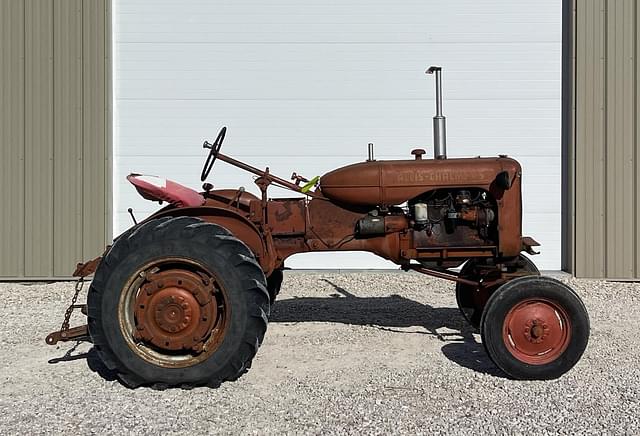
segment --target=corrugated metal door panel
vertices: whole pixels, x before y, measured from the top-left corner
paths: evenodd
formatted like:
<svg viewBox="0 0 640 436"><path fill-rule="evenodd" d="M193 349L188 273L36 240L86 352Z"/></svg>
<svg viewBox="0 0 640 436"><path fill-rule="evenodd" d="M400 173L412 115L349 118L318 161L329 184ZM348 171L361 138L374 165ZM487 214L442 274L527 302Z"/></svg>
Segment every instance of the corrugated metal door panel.
<svg viewBox="0 0 640 436"><path fill-rule="evenodd" d="M83 0L83 30L82 35L83 73L83 156L82 217L82 248L83 258L95 257L104 249L103 237L106 226L112 224L107 216L108 186L106 132L107 127L105 114L108 106L105 90L107 85L105 53L108 39L105 38L106 12L106 0Z"/></svg>
<svg viewBox="0 0 640 436"><path fill-rule="evenodd" d="M25 6L25 139L25 166L27 173L25 179L25 228L24 233L25 255L25 276L46 277L53 276L53 129L53 1L26 1Z"/></svg>
<svg viewBox="0 0 640 436"><path fill-rule="evenodd" d="M0 103L2 108L0 112L0 193L2 204L0 208L0 277L23 276L24 265L24 127L24 3L20 1L2 1L0 5Z"/></svg>
<svg viewBox="0 0 640 436"><path fill-rule="evenodd" d="M230 2L168 1L147 2L126 0L116 3L116 67L115 232L121 231L132 224L125 210L131 205L141 218L158 205L141 199L122 177L128 171L157 173L197 188L203 159L202 140L214 136L222 123L229 125L225 152L286 177L294 170L311 177L341 165L365 159L367 142L375 142L378 158L411 158L408 151L419 146L431 152L431 118L433 114L433 79L423 74L429 64L443 64L449 152L451 157L506 153L524 161L525 205L524 232L542 242L542 254L534 259L541 268L560 268L561 186L561 2L554 0L535 1L413 0L390 2L361 0L323 1L280 0L276 3L251 0ZM393 267L364 254L316 256L312 254L292 258L291 267ZM217 162L210 181L218 187L243 185L256 192L250 176ZM271 189L270 196L292 195L283 190Z"/></svg>
<svg viewBox="0 0 640 436"><path fill-rule="evenodd" d="M82 0L54 1L54 84L56 91L54 103L54 120L56 128L54 134L54 230L53 237L54 259L54 275L59 276L71 275L74 263L82 259L82 183L83 121L82 106L83 77L82 60Z"/></svg>
<svg viewBox="0 0 640 436"><path fill-rule="evenodd" d="M577 62L576 69L576 140L579 148L576 153L576 242L575 273L579 276L591 275L600 276L605 275L605 255L606 251L605 222L606 202L604 181L605 175L605 126L604 119L605 97L605 21L604 0L586 0L577 8L576 23L577 34L576 55Z"/></svg>

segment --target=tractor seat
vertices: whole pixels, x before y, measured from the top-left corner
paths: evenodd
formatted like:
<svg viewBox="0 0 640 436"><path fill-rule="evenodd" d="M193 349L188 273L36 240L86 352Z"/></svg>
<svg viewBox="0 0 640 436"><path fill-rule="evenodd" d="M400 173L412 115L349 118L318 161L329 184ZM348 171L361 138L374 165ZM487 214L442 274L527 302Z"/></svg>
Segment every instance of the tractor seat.
<svg viewBox="0 0 640 436"><path fill-rule="evenodd" d="M143 198L153 201L165 201L180 207L195 207L203 205L206 199L198 192L190 188L173 181L155 176L136 174L130 174L125 178L133 185Z"/></svg>

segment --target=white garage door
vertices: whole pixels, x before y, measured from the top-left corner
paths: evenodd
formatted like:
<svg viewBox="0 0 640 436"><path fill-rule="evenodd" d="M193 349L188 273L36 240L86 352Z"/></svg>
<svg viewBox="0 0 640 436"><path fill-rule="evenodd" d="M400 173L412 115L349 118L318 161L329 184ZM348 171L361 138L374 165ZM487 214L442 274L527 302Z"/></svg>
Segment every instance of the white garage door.
<svg viewBox="0 0 640 436"><path fill-rule="evenodd" d="M524 166L524 233L535 237L544 246L536 261L544 269L560 269L561 223L561 2L554 0L537 1L419 0L389 2L376 0L250 1L163 0L145 1L119 0L115 6L114 234L131 225L126 209L131 206L141 218L155 210L158 205L141 199L123 178L131 171L164 176L199 189L199 175L206 152L200 147L204 139L212 140L222 124L229 127L223 152L287 178L295 171L310 178L342 165L365 159L367 142L375 142L377 158L409 158L411 148L422 147L432 153L433 78L423 73L430 64L444 66L444 112L448 119L449 157L507 154L518 159ZM382 268L391 265L367 253L339 254L305 254L292 257L287 265L298 268ZM250 175L217 161L209 180L218 188L243 186L258 193ZM289 196L287 192L273 187L271 196Z"/></svg>

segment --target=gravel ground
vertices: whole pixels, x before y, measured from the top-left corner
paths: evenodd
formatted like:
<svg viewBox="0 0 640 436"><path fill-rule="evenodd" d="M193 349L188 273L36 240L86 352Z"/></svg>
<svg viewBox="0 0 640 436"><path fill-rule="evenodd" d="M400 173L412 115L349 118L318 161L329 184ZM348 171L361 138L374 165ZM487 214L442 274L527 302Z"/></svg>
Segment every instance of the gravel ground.
<svg viewBox="0 0 640 436"><path fill-rule="evenodd" d="M74 344L51 347L44 344L44 336L58 327L74 286L70 283L26 285L0 283L4 302L0 310L4 322L0 337L0 434L33 433L191 433L258 434L295 433L384 434L388 433L457 434L603 434L640 434L640 284L564 279L584 298L592 321L591 341L583 358L573 370L558 380L543 382L509 381L487 358L477 335L467 328L457 310L452 284L413 273L290 273L286 274L280 300L274 306L267 335L251 369L241 380L224 384L218 389L171 390L160 392L145 388L129 390L102 369L87 343L72 350L75 359L52 364L51 359L64 357Z"/></svg>

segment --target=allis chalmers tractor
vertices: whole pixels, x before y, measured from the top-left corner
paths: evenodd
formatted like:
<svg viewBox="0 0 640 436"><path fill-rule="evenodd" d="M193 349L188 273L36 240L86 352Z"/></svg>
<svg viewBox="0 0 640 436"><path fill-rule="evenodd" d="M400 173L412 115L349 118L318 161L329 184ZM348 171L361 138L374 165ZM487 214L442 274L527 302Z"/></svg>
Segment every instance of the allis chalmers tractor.
<svg viewBox="0 0 640 436"><path fill-rule="evenodd" d="M68 309L61 330L48 336L47 343L83 338L91 340L103 362L129 386L151 385L157 388L168 387L218 386L223 381L237 379L248 369L264 337L271 308L280 290L286 258L294 254L315 251L359 250L375 253L403 268L455 282L457 302L463 317L480 331L486 352L497 366L514 379L554 379L572 368L585 350L589 334L589 319L584 305L574 291L559 281L540 275L537 268L523 253L536 254L533 248L540 244L521 234L521 166L507 156L446 159L445 120L442 115L441 68L432 66L427 72L436 74L436 115L434 119L434 159L424 159L425 150L415 149L410 160L375 161L371 144L367 161L349 165L309 180L294 173L291 182L220 153L227 129L223 126L214 142L203 144L209 150L200 179L205 181L217 159L254 174L260 198L242 189L214 189L210 183L204 183L202 193L162 178L132 174L126 177L145 199L169 204L116 238L100 257L78 266L74 274L80 277L72 305ZM267 189L273 184L303 195L293 198L268 198ZM85 306L75 304L84 277L94 274ZM69 328L69 318L74 308L82 308L89 325Z"/></svg>

